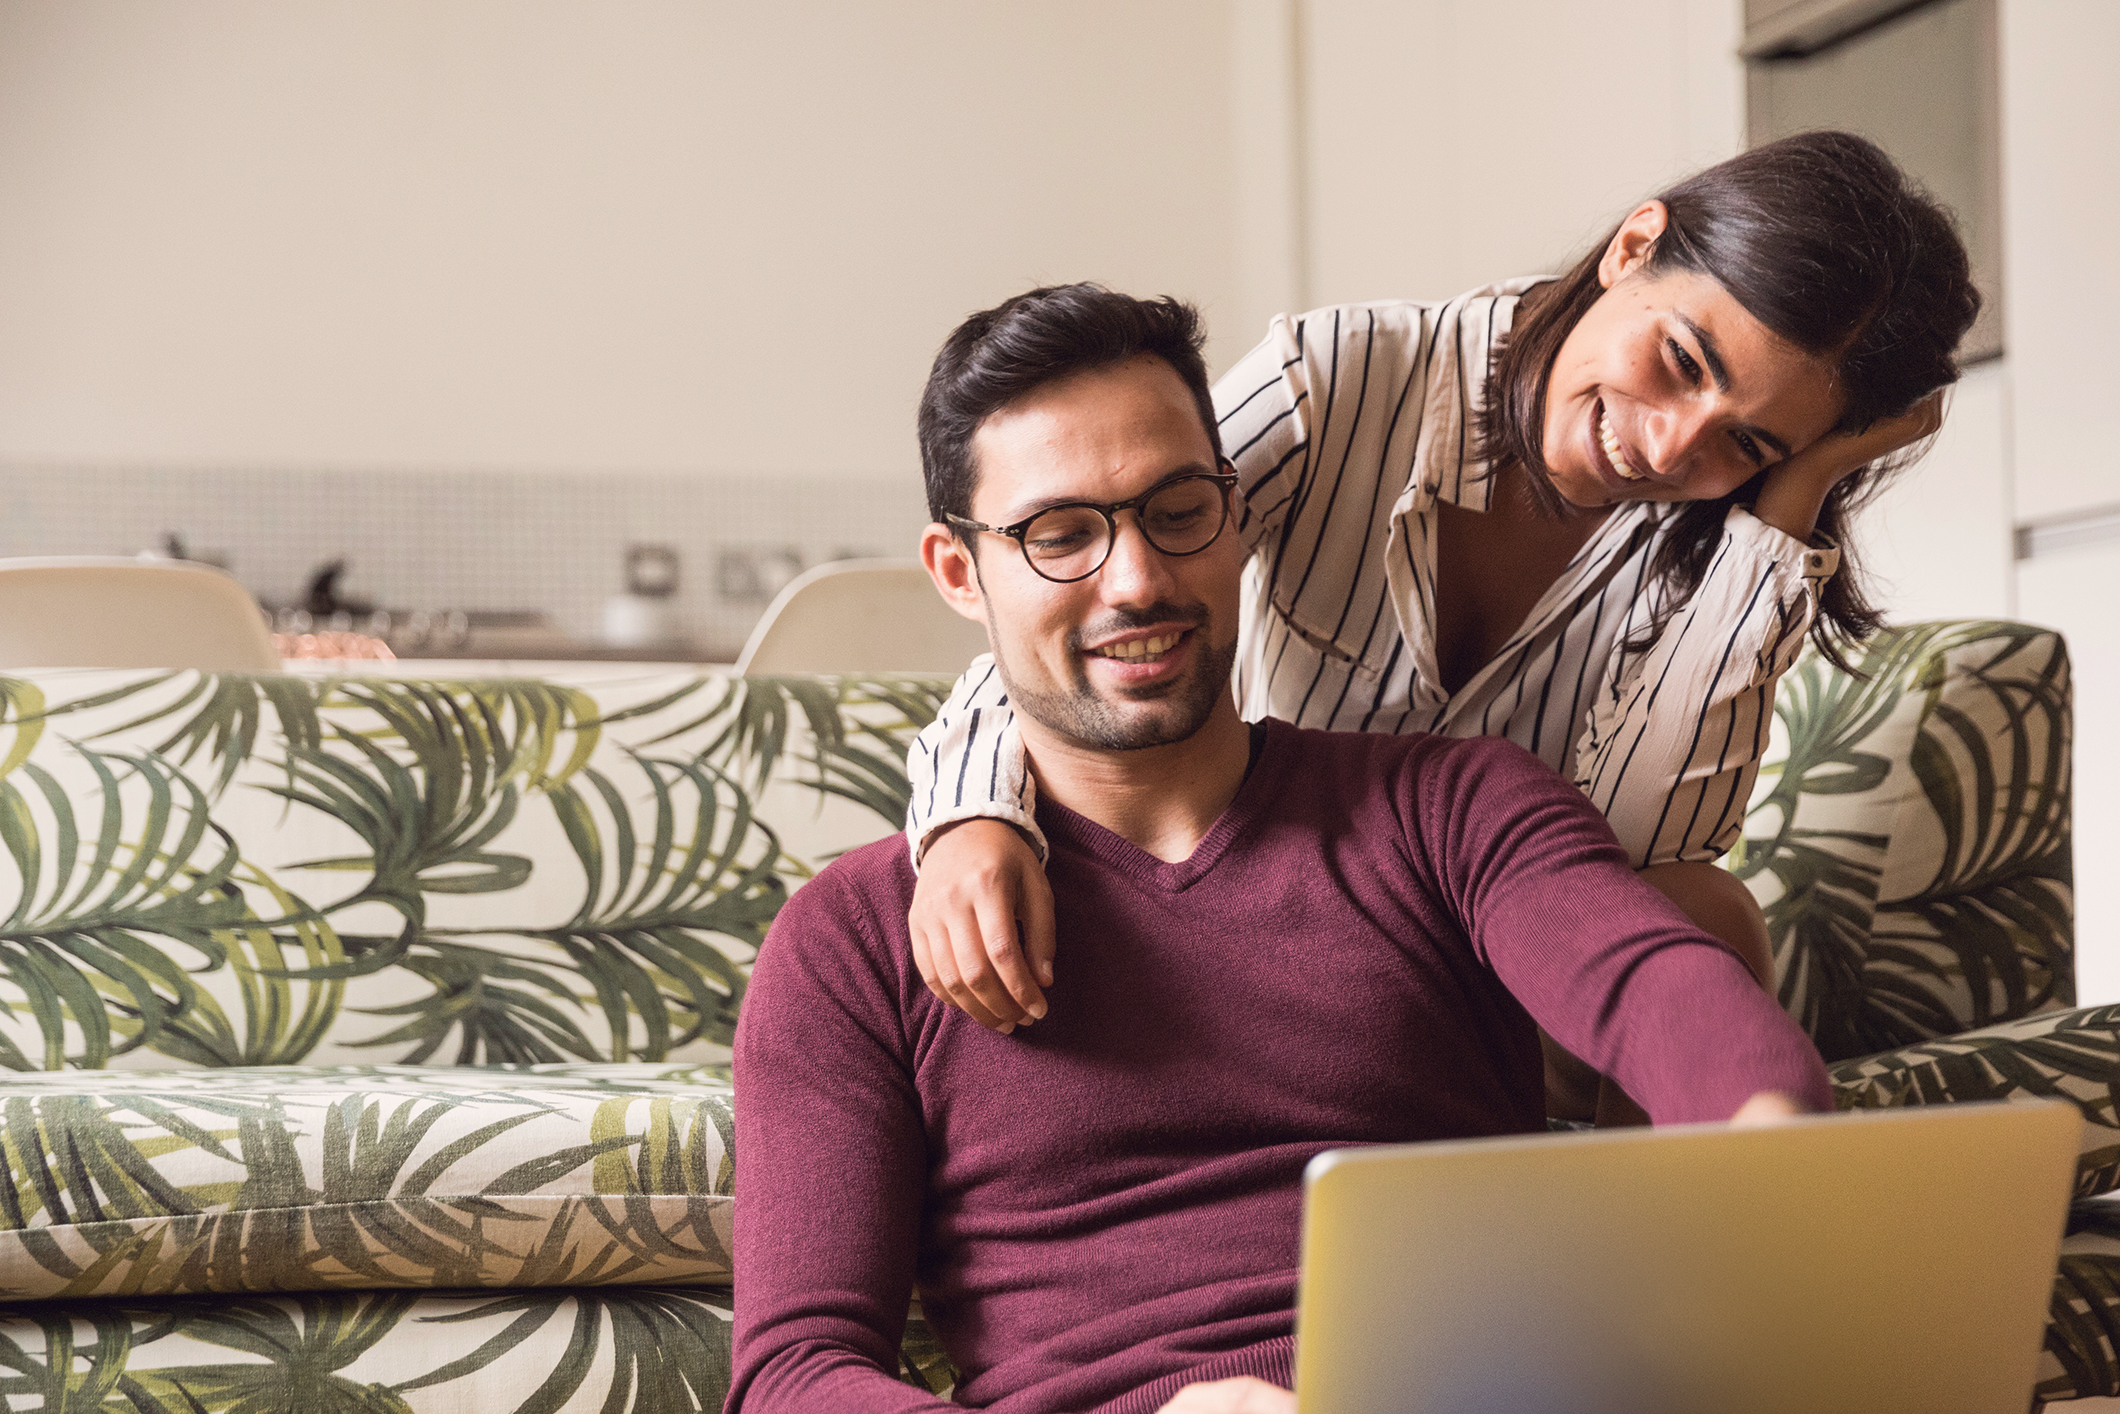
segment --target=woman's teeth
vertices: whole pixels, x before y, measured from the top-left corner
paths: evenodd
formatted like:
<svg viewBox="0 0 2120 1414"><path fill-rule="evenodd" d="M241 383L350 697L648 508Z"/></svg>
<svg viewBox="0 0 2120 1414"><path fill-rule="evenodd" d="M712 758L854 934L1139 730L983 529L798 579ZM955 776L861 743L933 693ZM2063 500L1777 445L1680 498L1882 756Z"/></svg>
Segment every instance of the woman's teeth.
<svg viewBox="0 0 2120 1414"><path fill-rule="evenodd" d="M1645 474L1632 468L1616 435L1612 429L1604 410L1601 405L1598 413L1597 428L1600 441L1614 472L1625 479L1640 479Z"/></svg>
<svg viewBox="0 0 2120 1414"><path fill-rule="evenodd" d="M1131 661L1158 656L1176 646L1183 634L1171 634L1108 645L1090 650L1096 655Z"/></svg>

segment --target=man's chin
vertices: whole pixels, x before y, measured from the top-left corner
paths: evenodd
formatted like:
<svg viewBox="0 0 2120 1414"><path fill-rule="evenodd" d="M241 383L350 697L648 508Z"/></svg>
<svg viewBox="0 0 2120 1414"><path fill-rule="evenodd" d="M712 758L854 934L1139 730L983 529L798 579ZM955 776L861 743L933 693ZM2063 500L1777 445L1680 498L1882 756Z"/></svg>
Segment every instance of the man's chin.
<svg viewBox="0 0 2120 1414"><path fill-rule="evenodd" d="M1135 751L1169 745L1189 739L1203 727L1209 713L1197 710L1189 700L1164 690L1142 698L1076 694L1063 699L1018 694L1016 699L1027 715L1045 728L1086 748L1108 751Z"/></svg>
<svg viewBox="0 0 2120 1414"><path fill-rule="evenodd" d="M1101 735L1083 743L1109 751L1135 751L1171 745L1190 739L1204 726L1206 718L1202 715L1176 710L1139 711L1142 704L1130 704L1128 709L1104 714L1096 724L1101 730ZM1174 709L1177 704L1158 704Z"/></svg>
<svg viewBox="0 0 2120 1414"><path fill-rule="evenodd" d="M1025 683L1015 678L1006 659L997 653L997 664L1015 707L1043 728L1090 750L1135 751L1170 745L1190 739L1208 723L1218 704L1230 697L1236 645L1233 637L1228 644L1209 647L1175 677L1132 685L1098 681L1078 664L1070 680Z"/></svg>
<svg viewBox="0 0 2120 1414"><path fill-rule="evenodd" d="M1085 748L1108 751L1135 751L1170 745L1187 740L1199 732L1211 716L1219 696L1228 693L1227 678L1205 690L1195 675L1176 680L1126 689L1107 685L1099 689L1079 681L1072 691L1025 690L1021 683L1008 684L1013 701L1025 714L1044 728Z"/></svg>

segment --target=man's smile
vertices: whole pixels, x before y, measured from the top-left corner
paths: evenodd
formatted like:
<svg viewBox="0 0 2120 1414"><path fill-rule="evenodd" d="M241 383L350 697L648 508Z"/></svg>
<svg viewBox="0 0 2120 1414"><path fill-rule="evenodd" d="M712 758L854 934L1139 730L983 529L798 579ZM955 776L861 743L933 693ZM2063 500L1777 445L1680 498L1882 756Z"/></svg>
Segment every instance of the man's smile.
<svg viewBox="0 0 2120 1414"><path fill-rule="evenodd" d="M1177 646L1185 634L1185 630L1174 630L1162 634L1106 643L1086 650L1092 655L1133 662L1158 660Z"/></svg>

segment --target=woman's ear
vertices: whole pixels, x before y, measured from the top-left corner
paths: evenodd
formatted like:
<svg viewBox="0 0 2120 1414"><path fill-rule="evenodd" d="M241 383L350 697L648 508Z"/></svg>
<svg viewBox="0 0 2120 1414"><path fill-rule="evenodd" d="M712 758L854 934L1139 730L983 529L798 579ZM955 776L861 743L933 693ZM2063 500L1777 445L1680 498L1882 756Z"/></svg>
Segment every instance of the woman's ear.
<svg viewBox="0 0 2120 1414"><path fill-rule="evenodd" d="M1628 216L1613 236L1599 262L1598 273L1601 286L1608 289L1645 262L1668 225L1668 210L1662 202L1653 199L1644 203Z"/></svg>
<svg viewBox="0 0 2120 1414"><path fill-rule="evenodd" d="M920 549L923 563L942 598L959 614L982 625L986 623L982 589L972 557L973 548L946 524L936 522L928 525L923 532Z"/></svg>

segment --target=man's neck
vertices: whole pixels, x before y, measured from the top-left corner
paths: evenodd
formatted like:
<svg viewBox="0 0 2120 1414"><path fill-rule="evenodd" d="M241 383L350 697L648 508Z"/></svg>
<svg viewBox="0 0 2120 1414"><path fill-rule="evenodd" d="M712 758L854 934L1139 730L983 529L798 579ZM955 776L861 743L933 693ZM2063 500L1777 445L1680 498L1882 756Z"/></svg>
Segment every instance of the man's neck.
<svg viewBox="0 0 2120 1414"><path fill-rule="evenodd" d="M1189 859L1240 788L1249 765L1250 736L1231 699L1225 697L1199 731L1182 742L1127 751L1111 751L1088 747L1046 731L1026 718L1023 722L1024 741L1032 772L1044 797L1090 819L1167 863Z"/></svg>

